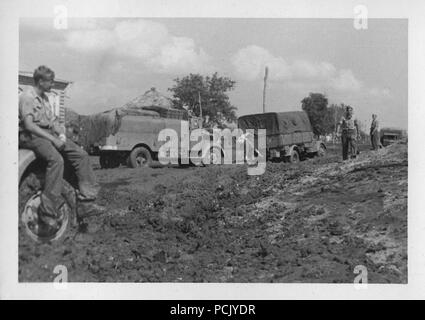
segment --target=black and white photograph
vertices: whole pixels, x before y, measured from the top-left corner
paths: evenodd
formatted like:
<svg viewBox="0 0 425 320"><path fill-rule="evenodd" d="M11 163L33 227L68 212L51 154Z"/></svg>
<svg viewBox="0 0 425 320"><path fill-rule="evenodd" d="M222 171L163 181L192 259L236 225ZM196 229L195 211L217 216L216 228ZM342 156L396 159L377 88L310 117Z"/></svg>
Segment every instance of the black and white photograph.
<svg viewBox="0 0 425 320"><path fill-rule="evenodd" d="M15 193L16 204L8 204L8 216L14 216L16 279L18 284L49 283L56 285L78 283L200 284L349 284L354 288L371 285L411 285L410 248L420 246L408 236L412 214L410 178L423 169L409 167L412 149L421 150L420 139L411 136L410 108L410 29L413 25L406 14L398 17L381 16L366 3L347 2L346 16L325 16L228 15L188 14L121 14L75 11L65 2L57 1L45 15L21 14L17 22L15 80L17 91L8 93L15 105L7 105L17 117L2 117L2 126L12 127L14 170L10 180L2 180L2 189Z"/></svg>

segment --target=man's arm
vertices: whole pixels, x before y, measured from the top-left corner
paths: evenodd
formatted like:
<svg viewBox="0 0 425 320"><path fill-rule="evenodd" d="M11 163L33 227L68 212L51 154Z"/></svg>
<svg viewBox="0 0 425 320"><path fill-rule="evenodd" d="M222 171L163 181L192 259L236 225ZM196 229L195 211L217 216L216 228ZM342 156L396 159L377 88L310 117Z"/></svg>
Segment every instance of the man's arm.
<svg viewBox="0 0 425 320"><path fill-rule="evenodd" d="M375 123L374 133L377 133L379 130L379 122L377 119Z"/></svg>
<svg viewBox="0 0 425 320"><path fill-rule="evenodd" d="M59 150L61 150L64 146L64 142L46 131L45 131L33 122L33 116L29 114L23 119L24 128L29 132L40 137L48 140L51 141L54 146Z"/></svg>
<svg viewBox="0 0 425 320"><path fill-rule="evenodd" d="M61 124L60 123L58 118L56 116L55 118L52 122L52 128L54 132L58 135L60 140L66 141L66 130L65 125Z"/></svg>
<svg viewBox="0 0 425 320"><path fill-rule="evenodd" d="M341 122L343 121L339 121L336 125L336 129L335 132L336 130L336 135L339 137L341 134Z"/></svg>
<svg viewBox="0 0 425 320"><path fill-rule="evenodd" d="M354 122L357 134L356 135L357 139L360 139L361 138L360 134L359 125L358 127L358 122L356 119Z"/></svg>

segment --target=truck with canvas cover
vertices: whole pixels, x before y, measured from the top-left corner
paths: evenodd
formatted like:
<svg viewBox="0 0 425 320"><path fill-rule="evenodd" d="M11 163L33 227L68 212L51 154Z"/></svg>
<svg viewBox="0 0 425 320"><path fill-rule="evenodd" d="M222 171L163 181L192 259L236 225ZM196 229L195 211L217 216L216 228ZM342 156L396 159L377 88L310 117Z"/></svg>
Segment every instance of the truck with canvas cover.
<svg viewBox="0 0 425 320"><path fill-rule="evenodd" d="M282 160L288 162L297 162L306 158L316 156L324 156L327 148L323 142L315 139L308 116L304 111L293 111L291 112L282 112L278 113L274 112L241 116L238 120L238 127L243 130L254 129L256 134L258 129L266 129L266 143L267 159L274 161Z"/></svg>
<svg viewBox="0 0 425 320"><path fill-rule="evenodd" d="M101 168L111 168L119 166L121 164L134 168L138 168L149 167L154 161L158 160L159 151L161 147L167 141L159 141L159 133L164 129L169 129L173 130L177 133L179 145L178 148L178 158L174 159L176 163L187 157L183 163L193 162L192 158L188 159L189 155L181 155L180 143L182 135L182 125L191 129L189 122L187 111L183 110L159 110L159 108L148 108L150 109L125 110L115 109L102 114L99 114L86 117L82 122L83 128L85 121L87 127L80 136L80 139L84 141L86 145L91 145L96 144L99 149L99 159ZM214 151L213 146L206 145L200 150L197 163L203 164L208 161L208 157ZM167 155L173 162L172 155ZM213 150L207 150L208 146ZM190 144L196 144L191 141Z"/></svg>
<svg viewBox="0 0 425 320"><path fill-rule="evenodd" d="M72 129L78 132L78 143L91 154L99 155L100 164L102 168L111 168L124 164L134 167L142 167L149 166L153 160L157 160L159 149L164 142L158 140L159 133L164 129L173 129L180 135L182 122L188 123L188 111L174 108L172 100L155 89L151 89L131 100L121 107L88 116L79 115L71 125L77 128Z"/></svg>
<svg viewBox="0 0 425 320"><path fill-rule="evenodd" d="M111 168L119 166L121 164L125 164L131 167L145 167L150 165L152 161L157 159L159 148L164 143L158 140L159 133L166 128L173 129L180 135L182 121L187 121L187 115L184 110L165 110L162 108L151 108L147 109L115 109L99 114L86 117L80 125L84 128L80 137L86 146L96 144L99 148L99 160L102 168Z"/></svg>
<svg viewBox="0 0 425 320"><path fill-rule="evenodd" d="M385 127L380 130L380 137L381 143L384 147L389 145L398 141L407 141L407 131L399 128L395 128Z"/></svg>

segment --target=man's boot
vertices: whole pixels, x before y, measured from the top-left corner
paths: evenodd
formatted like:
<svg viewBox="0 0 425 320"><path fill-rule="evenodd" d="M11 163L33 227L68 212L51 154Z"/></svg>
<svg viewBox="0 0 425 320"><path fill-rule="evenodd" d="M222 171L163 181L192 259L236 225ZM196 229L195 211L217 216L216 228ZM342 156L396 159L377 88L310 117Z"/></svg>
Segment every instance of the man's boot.
<svg viewBox="0 0 425 320"><path fill-rule="evenodd" d="M94 216L98 216L106 213L107 212L107 208L103 206L97 204L92 201L88 202L78 202L78 213L77 218L81 219Z"/></svg>
<svg viewBox="0 0 425 320"><path fill-rule="evenodd" d="M39 217L41 233L47 236L53 234L59 230L60 226L60 207L64 204L64 200L54 202L51 198L47 196L43 193L41 193L40 198L40 205L38 209L38 217Z"/></svg>

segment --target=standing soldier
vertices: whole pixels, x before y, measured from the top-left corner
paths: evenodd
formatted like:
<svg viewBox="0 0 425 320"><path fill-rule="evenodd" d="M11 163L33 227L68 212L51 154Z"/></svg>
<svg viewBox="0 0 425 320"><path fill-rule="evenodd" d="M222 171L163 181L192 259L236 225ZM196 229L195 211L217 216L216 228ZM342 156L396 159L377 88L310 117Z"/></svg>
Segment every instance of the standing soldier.
<svg viewBox="0 0 425 320"><path fill-rule="evenodd" d="M342 146L342 150L343 160L348 160L348 153L350 153L352 158L356 158L357 154L357 147L356 142L359 137L360 132L359 131L357 120L353 116L353 109L351 106L347 106L344 115L340 121L337 125L337 135L341 136Z"/></svg>
<svg viewBox="0 0 425 320"><path fill-rule="evenodd" d="M372 114L372 121L370 129L370 136L372 148L372 150L378 150L380 146L379 135L379 123L377 119L377 115L376 114Z"/></svg>

